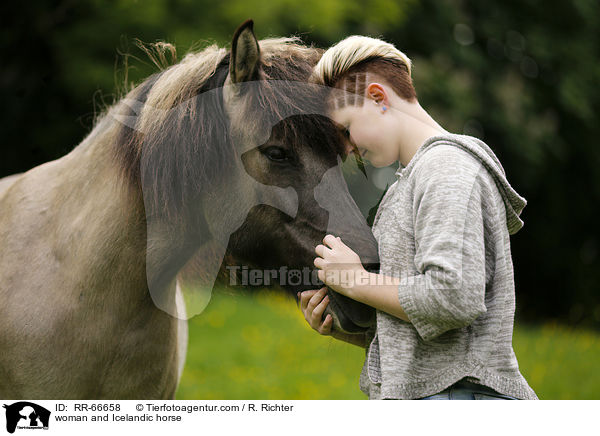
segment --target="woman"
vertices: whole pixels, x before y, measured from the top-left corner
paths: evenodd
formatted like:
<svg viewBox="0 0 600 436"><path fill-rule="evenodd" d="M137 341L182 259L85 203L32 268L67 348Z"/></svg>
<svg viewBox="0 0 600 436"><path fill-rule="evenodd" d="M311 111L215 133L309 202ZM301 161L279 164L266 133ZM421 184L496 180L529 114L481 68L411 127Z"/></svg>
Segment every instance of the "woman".
<svg viewBox="0 0 600 436"><path fill-rule="evenodd" d="M411 78L411 63L406 55L384 40L351 35L326 51L314 71L316 81L332 88L329 116L346 131L349 142L377 168L398 162L397 179L382 199L373 224L373 232L379 244L381 268L380 275L365 271L358 256L338 237L327 235L315 249L319 279L335 291L376 308L376 324L363 335L351 335L331 330L332 318L321 319L328 302L325 288L299 293L300 306L308 323L317 332L366 347L366 358L360 378L360 389L372 399L539 399L520 372L512 346L515 299L509 235L517 232L524 225L519 216L527 201L508 184L504 170L490 147L475 137L448 133L419 105Z"/></svg>

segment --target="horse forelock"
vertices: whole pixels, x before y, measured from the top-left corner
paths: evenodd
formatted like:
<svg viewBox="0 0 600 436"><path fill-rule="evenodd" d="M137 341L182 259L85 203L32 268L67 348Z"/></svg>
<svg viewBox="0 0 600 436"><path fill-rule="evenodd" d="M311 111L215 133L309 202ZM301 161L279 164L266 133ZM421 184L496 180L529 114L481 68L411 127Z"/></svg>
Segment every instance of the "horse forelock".
<svg viewBox="0 0 600 436"><path fill-rule="evenodd" d="M246 97L246 105L251 108L259 108L262 115L259 120L252 120L257 130L272 129L272 138L287 141L295 150L308 145L318 153L330 156L344 153L343 139L326 113L327 109L325 103L329 94L328 88L321 86L313 86L309 82L314 67L325 50L319 48L303 45L298 37L290 38L275 38L259 41L261 52L260 86L250 88L250 93ZM294 112L301 115L288 117L286 113Z"/></svg>

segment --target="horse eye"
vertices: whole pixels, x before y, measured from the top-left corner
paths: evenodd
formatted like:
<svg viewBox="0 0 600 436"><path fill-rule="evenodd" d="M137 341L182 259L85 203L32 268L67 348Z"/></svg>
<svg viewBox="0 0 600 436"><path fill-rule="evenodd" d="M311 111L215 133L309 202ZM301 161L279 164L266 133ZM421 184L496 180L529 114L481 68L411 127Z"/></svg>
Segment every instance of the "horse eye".
<svg viewBox="0 0 600 436"><path fill-rule="evenodd" d="M286 151L281 147L276 146L272 146L267 148L262 153L269 159L276 162L282 162L288 160L288 157Z"/></svg>

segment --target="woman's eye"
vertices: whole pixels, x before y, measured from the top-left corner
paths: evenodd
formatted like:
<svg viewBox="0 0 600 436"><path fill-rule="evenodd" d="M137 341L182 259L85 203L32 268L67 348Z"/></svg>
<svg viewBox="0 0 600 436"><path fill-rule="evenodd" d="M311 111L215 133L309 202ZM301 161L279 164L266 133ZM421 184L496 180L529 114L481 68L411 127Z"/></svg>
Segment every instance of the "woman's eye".
<svg viewBox="0 0 600 436"><path fill-rule="evenodd" d="M282 147L273 146L266 148L263 152L263 154L269 159L276 162L282 162L287 160L288 158L286 151Z"/></svg>

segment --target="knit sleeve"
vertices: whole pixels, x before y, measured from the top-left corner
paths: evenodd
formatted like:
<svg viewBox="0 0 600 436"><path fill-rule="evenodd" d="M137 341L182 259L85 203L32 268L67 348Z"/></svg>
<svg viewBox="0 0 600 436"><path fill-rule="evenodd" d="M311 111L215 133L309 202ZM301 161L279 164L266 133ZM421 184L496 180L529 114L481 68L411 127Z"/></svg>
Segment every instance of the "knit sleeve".
<svg viewBox="0 0 600 436"><path fill-rule="evenodd" d="M398 288L399 301L409 319L423 340L429 341L449 330L467 326L480 316L486 313L485 298L485 261L482 184L482 179L478 174L485 170L481 164L467 153L454 147L439 146L425 153L415 170L413 215L415 243L415 253L414 265L418 274L401 277L402 281Z"/></svg>

